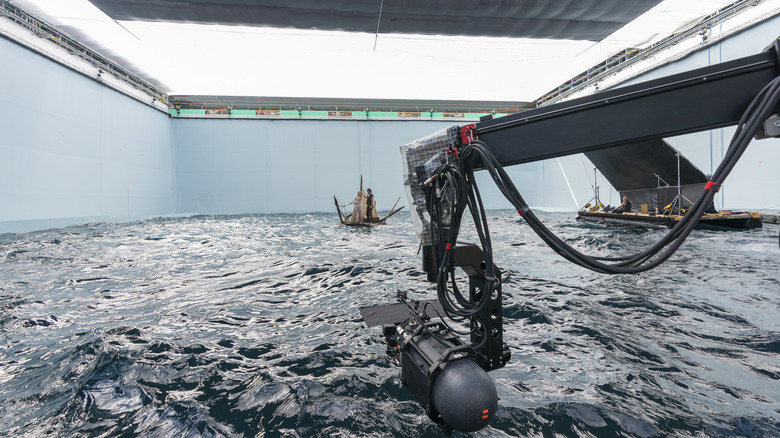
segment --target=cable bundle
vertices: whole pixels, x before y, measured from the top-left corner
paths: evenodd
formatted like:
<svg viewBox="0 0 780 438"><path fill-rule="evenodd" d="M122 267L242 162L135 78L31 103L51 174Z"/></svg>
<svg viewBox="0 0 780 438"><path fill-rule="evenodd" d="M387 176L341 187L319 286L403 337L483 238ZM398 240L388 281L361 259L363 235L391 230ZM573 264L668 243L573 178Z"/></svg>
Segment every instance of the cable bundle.
<svg viewBox="0 0 780 438"><path fill-rule="evenodd" d="M437 269L437 291L438 299L447 315L452 319L458 321L464 320L481 311L497 286L497 280L495 276L490 237L485 214L478 188L474 180L472 161L468 152L466 154L438 168L428 182L426 203L431 219L430 229L433 255ZM486 280L476 302L470 294L463 294L457 285L455 274L454 253L463 215L467 206L470 211L479 236L483 257Z"/></svg>

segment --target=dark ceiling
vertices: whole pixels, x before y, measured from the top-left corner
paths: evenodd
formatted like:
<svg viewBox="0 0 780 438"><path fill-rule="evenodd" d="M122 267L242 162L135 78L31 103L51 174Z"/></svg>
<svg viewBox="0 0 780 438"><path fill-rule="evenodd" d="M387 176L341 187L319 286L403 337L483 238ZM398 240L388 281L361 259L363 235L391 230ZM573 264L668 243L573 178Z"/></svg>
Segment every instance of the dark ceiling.
<svg viewBox="0 0 780 438"><path fill-rule="evenodd" d="M164 21L257 26L280 28L333 30L372 33L387 33L562 39L600 41L657 4L662 0L385 0L170 0L89 0L114 20Z"/></svg>

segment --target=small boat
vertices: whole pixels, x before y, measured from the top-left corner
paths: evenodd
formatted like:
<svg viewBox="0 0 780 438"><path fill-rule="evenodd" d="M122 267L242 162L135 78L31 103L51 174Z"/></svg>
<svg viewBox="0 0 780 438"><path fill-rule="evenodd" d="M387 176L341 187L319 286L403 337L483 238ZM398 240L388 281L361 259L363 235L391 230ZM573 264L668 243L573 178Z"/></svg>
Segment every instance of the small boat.
<svg viewBox="0 0 780 438"><path fill-rule="evenodd" d="M603 223L633 224L672 227L678 223L692 204L691 199L696 199L709 180L697 167L663 139L653 139L620 146L584 153L594 165L594 197L577 213L577 219ZM762 228L762 216L756 212L725 210L717 211L712 203L699 220L697 227L727 230L737 230ZM628 197L634 207L630 212L613 213L611 207L605 207L599 199L599 188L595 181L596 168L620 194L621 198ZM665 181L675 179L677 184L671 185Z"/></svg>
<svg viewBox="0 0 780 438"><path fill-rule="evenodd" d="M373 217L369 217L358 223L353 223L351 220L352 213L347 213L346 211L342 211L342 205L340 205L335 195L334 196L334 203L338 212L339 218L341 224L347 226L373 227L374 226L385 224L388 218L404 208L404 206L396 208L397 205L400 200L400 197L398 198L388 214L382 218L380 218L375 214L378 212L374 211ZM363 192L363 179L361 174L360 185L360 191Z"/></svg>
<svg viewBox="0 0 780 438"><path fill-rule="evenodd" d="M400 196L388 214L381 219L377 217L373 218L368 218L360 223L352 223L350 220L352 213L348 213L341 211L341 206L338 202L336 197L334 195L334 203L338 212L340 221L341 224L347 226L354 226L371 227L385 224L388 218L404 208L403 206L395 208L400 199Z"/></svg>

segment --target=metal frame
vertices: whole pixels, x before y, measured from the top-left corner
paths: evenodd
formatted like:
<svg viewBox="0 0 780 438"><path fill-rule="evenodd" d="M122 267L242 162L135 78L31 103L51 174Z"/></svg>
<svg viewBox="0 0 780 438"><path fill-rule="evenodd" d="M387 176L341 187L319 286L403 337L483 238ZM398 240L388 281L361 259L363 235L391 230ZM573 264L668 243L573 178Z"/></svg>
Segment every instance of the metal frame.
<svg viewBox="0 0 780 438"><path fill-rule="evenodd" d="M597 94L496 119L481 121L474 126L474 133L490 147L500 163L505 166L557 157L649 139L667 137L722 127L736 124L753 97L771 80L780 74L780 40L775 40L771 47L759 54Z"/></svg>

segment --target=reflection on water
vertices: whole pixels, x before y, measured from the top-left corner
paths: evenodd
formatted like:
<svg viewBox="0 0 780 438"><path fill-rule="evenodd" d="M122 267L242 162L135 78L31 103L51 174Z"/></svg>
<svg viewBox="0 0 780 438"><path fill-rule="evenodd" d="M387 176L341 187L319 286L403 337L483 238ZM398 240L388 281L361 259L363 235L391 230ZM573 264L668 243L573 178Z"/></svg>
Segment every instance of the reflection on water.
<svg viewBox="0 0 780 438"><path fill-rule="evenodd" d="M416 298L432 297L433 289L418 271L417 245L408 213L396 215L388 226L360 230L338 226L332 214L215 216L152 220L127 224L101 223L33 233L0 235L0 436L440 436L408 389L398 387L399 370L387 358L379 330L366 328L357 310L361 306L392 301L397 289L409 290ZM496 211L489 218L497 264L510 275L504 287L505 339L512 348L512 361L503 369L492 372L501 399L493 425L476 436L780 436L780 256L775 225L747 232L695 231L677 255L658 269L645 274L609 276L578 269L553 253L511 212ZM568 214L547 214L542 218L569 243L601 255L638 250L657 240L663 231L578 223ZM464 228L463 240L478 240Z"/></svg>

